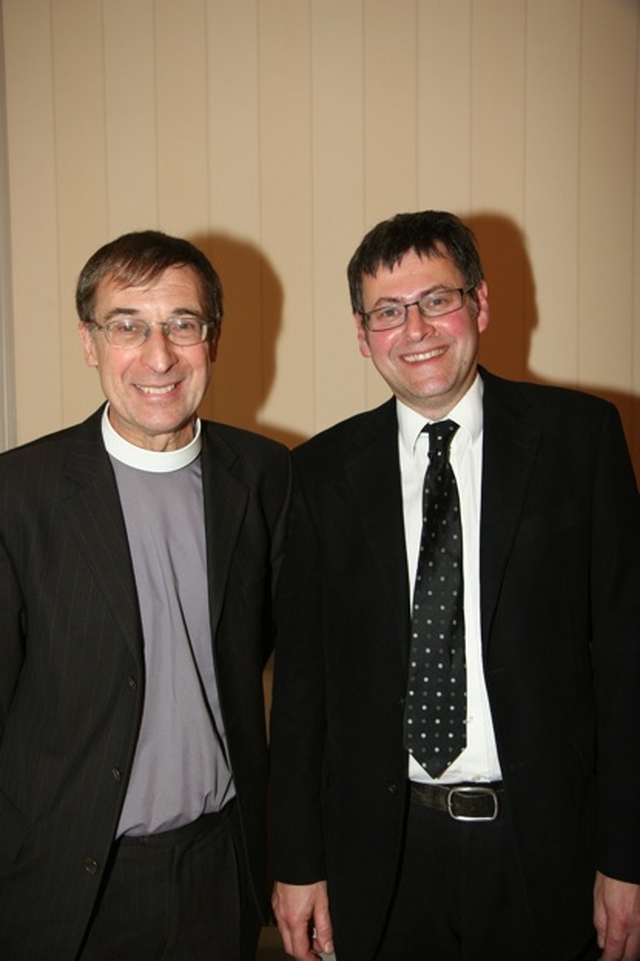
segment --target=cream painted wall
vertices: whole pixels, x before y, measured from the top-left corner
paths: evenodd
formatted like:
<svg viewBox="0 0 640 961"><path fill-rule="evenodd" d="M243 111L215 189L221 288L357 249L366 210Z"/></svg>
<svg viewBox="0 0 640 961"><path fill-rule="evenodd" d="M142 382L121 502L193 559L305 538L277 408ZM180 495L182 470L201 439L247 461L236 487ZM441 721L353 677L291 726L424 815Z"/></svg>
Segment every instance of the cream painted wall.
<svg viewBox="0 0 640 961"><path fill-rule="evenodd" d="M468 219L478 235L492 294L493 319L482 357L498 374L585 387L617 401L640 475L639 73L640 5L638 0L230 0L3 0L9 163L17 434L19 442L83 418L101 399L94 373L82 366L73 306L74 281L84 261L101 243L129 229L155 227L192 238L211 255L224 280L227 308L221 353L204 413L293 442L385 398L386 388L357 352L344 276L345 263L367 228L397 211L431 207L451 209Z"/></svg>
<svg viewBox="0 0 640 961"><path fill-rule="evenodd" d="M0 17L0 451L15 444L14 388L13 387L13 326L11 322L12 310L11 287L11 251L9 217L8 176L8 155L6 143L6 108L4 58L4 50L2 21Z"/></svg>

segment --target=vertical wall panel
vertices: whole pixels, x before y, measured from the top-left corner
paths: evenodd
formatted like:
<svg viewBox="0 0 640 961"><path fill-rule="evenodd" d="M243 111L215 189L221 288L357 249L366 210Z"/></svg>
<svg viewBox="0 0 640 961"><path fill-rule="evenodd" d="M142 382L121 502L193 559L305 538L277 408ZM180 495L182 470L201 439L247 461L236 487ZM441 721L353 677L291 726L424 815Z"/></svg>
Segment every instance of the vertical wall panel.
<svg viewBox="0 0 640 961"><path fill-rule="evenodd" d="M3 24L0 17L0 217L0 452L16 444L14 364L11 285L12 286L10 217L9 212L9 185L7 140L4 34Z"/></svg>
<svg viewBox="0 0 640 961"><path fill-rule="evenodd" d="M208 50L208 125L209 189L208 234L201 245L207 250L220 274L225 293L225 313L218 361L213 371L213 384L202 413L223 421L259 430L258 413L273 384L276 342L281 315L280 284L261 245L259 99L258 0L209 0L207 10ZM266 317L276 318L269 325L269 336L265 334Z"/></svg>
<svg viewBox="0 0 640 961"><path fill-rule="evenodd" d="M636 115L637 30L638 7L621 0L605 5L595 0L584 0L582 57L580 198L581 206L579 241L580 267L580 335L578 347L578 377L585 387L600 386L628 391L632 381L631 351L633 318L633 273L637 266L634 262L634 209L631 203L638 168L634 123ZM629 398L619 400L626 409L622 412L628 417ZM612 321L616 334L611 335Z"/></svg>
<svg viewBox="0 0 640 961"><path fill-rule="evenodd" d="M297 437L304 437L313 429L315 381L314 377L312 301L313 291L312 257L313 229L312 216L310 14L310 3L299 0L271 0L260 4L260 106L262 243L283 286L282 324L277 337L275 381L260 416L261 423L279 431L286 426ZM272 337L272 329L268 326L264 332L267 339Z"/></svg>
<svg viewBox="0 0 640 961"><path fill-rule="evenodd" d="M528 6L527 29L525 200L524 224L528 240L528 269L535 272L531 287L531 300L527 307L527 331L530 341L526 355L529 376L537 376L575 383L577 378L578 312L578 240L580 136L580 82L581 0L568 0L560 5L554 0L541 0Z"/></svg>
<svg viewBox="0 0 640 961"><path fill-rule="evenodd" d="M207 131L208 109L206 26L205 0L155 0L155 33L156 49L155 70L157 93L158 196L160 227L170 233L187 235L207 227L209 206L208 186L209 178L208 135Z"/></svg>
<svg viewBox="0 0 640 961"><path fill-rule="evenodd" d="M63 421L59 317L55 138L56 134L53 95L53 59L49 0L27 0L21 3L3 3L7 97L7 119L10 189L10 209L12 245L14 345L17 437L19 441L58 428ZM36 334L38 349L34 349Z"/></svg>
<svg viewBox="0 0 640 961"><path fill-rule="evenodd" d="M100 400L97 375L83 364L74 305L74 291L78 271L96 245L104 241L107 225L106 148L102 11L99 4L75 0L56 0L51 4L53 35L56 171L56 193L58 228L60 349L64 422L72 422L85 416Z"/></svg>
<svg viewBox="0 0 640 961"><path fill-rule="evenodd" d="M226 0L209 0L207 8L209 113L208 119L210 174L209 194L211 199L209 217L213 225L237 226L241 234L258 242L260 229L260 144L259 87L258 0L237 0L232 5Z"/></svg>
<svg viewBox="0 0 640 961"><path fill-rule="evenodd" d="M474 0L472 7L471 61L472 65L472 203L474 210L489 209L519 214L523 209L525 104L526 0Z"/></svg>
<svg viewBox="0 0 640 961"><path fill-rule="evenodd" d="M414 209L417 201L418 174L417 168L418 114L418 6L416 0L397 0L392 5L385 0L368 0L364 5L364 76L365 90L364 113L365 130L364 153L364 174L367 226L397 211Z"/></svg>
<svg viewBox="0 0 640 961"><path fill-rule="evenodd" d="M366 366L358 351L355 328L352 322L346 275L346 266L363 231L364 201L362 186L363 149L362 0L314 0L312 27L312 110L314 262L313 303L315 374L315 412L313 430L318 430L362 409L366 402L365 377Z"/></svg>
<svg viewBox="0 0 640 961"><path fill-rule="evenodd" d="M513 229L513 221L522 227L524 207L526 18L526 0L474 0L472 7L471 61L472 65L471 166L471 190L472 212L478 218L474 225L480 244L491 291L492 323L483 340L482 360L498 372L515 377L523 377L527 337L525 317L526 258L518 231Z"/></svg>
<svg viewBox="0 0 640 961"><path fill-rule="evenodd" d="M418 6L416 0L397 0L392 5L383 0L367 0L364 6L364 73L365 91L364 114L365 129L364 152L365 229L396 212L416 209L418 197ZM372 407L389 397L389 390L369 363L366 368L367 384L367 406Z"/></svg>
<svg viewBox="0 0 640 961"><path fill-rule="evenodd" d="M104 31L106 161L106 175L108 199L108 240L127 231L158 227L158 197L156 124L155 21L153 0L109 0L103 5Z"/></svg>
<svg viewBox="0 0 640 961"><path fill-rule="evenodd" d="M471 0L448 0L447 4L436 0L420 0L418 28L418 103L417 120L418 180L418 208L423 209L442 209L462 213L468 212L471 206Z"/></svg>

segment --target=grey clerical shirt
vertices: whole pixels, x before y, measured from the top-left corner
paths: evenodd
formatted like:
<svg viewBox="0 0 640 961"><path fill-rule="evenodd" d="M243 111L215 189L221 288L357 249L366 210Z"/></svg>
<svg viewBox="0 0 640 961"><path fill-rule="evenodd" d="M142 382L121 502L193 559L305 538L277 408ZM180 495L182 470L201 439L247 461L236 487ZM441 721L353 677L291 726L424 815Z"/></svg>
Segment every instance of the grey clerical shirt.
<svg viewBox="0 0 640 961"><path fill-rule="evenodd" d="M191 444L177 451L153 452L131 445L112 429L105 410L102 435L114 469L127 532L141 616L146 679L142 723L117 834L144 835L166 831L196 820L201 814L219 810L234 794L216 683L209 615L205 527L200 452L201 448L200 425Z"/></svg>

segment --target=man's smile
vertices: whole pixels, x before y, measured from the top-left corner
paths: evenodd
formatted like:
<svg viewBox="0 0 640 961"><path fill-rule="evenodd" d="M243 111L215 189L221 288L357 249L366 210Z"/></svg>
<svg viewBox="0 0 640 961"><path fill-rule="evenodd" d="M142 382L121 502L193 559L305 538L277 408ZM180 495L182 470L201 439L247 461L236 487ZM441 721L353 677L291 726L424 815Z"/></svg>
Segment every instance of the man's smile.
<svg viewBox="0 0 640 961"><path fill-rule="evenodd" d="M442 355L447 351L448 347L444 346L419 353L404 354L402 358L406 362L411 364L426 361Z"/></svg>
<svg viewBox="0 0 640 961"><path fill-rule="evenodd" d="M169 393L176 389L177 385L176 382L165 386L158 387L148 386L138 384L136 385L137 389L146 394L151 395L160 395Z"/></svg>

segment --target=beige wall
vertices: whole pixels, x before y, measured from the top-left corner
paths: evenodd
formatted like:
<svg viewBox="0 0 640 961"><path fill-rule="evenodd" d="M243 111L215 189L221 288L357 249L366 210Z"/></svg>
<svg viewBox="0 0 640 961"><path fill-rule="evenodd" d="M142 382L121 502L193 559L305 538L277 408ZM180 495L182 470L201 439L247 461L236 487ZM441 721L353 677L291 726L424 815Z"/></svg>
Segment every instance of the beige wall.
<svg viewBox="0 0 640 961"><path fill-rule="evenodd" d="M93 249L123 231L151 226L187 236L203 246L220 269L227 293L227 315L216 379L204 413L284 439L291 443L386 397L386 388L357 353L344 278L345 263L367 227L396 211L439 206L467 217L478 234L492 292L493 320L482 357L498 374L582 386L617 401L640 474L639 78L640 3L629 0L3 0L6 69L17 428L19 442L78 420L101 398L94 373L83 367L75 329L73 290L78 271Z"/></svg>

